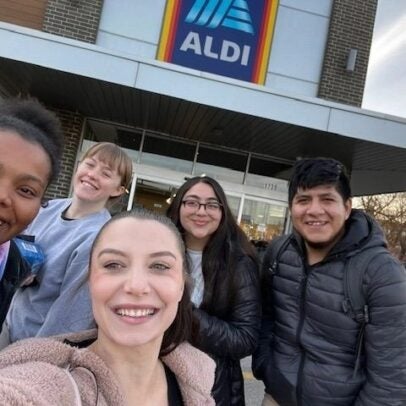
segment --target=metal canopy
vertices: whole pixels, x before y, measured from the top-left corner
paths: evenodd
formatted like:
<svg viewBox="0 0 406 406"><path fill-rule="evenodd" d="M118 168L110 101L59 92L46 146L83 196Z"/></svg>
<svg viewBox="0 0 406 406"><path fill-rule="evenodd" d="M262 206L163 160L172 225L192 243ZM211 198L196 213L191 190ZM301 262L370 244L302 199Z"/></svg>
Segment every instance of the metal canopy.
<svg viewBox="0 0 406 406"><path fill-rule="evenodd" d="M105 81L5 58L0 58L0 85L16 93L29 94L36 97L46 104L55 107L79 112L84 116L149 130L167 135L245 151L267 156L280 163L291 164L299 157L310 156L330 156L342 161L352 173L353 193L357 195L402 191L406 191L406 148L382 144L270 119L212 106ZM282 170L287 165L272 165L268 175L276 178L287 179L290 171Z"/></svg>

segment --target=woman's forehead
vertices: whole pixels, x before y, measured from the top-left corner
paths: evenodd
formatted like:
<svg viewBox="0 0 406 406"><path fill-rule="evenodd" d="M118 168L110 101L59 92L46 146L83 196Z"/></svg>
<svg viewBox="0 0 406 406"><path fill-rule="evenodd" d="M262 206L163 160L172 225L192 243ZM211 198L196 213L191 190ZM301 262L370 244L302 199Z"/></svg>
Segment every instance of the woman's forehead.
<svg viewBox="0 0 406 406"><path fill-rule="evenodd" d="M114 157L110 156L105 151L104 155L102 150L91 155L86 156L85 158L92 159L102 163L103 164L107 167L112 170L116 170L117 168L117 164L115 161Z"/></svg>
<svg viewBox="0 0 406 406"><path fill-rule="evenodd" d="M135 242L142 243L143 241L154 242L161 245L163 244L176 247L178 250L178 241L177 237L171 229L165 225L157 221L148 219L140 219L128 216L130 217L124 217L113 221L105 227L100 237L100 242L107 243L113 238L123 240L130 240Z"/></svg>

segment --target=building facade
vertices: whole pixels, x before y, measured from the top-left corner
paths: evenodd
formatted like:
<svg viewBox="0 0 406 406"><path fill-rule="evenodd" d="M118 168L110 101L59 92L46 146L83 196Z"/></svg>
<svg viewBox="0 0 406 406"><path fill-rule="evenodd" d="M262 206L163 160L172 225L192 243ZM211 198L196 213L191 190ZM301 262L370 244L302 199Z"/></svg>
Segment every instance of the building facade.
<svg viewBox="0 0 406 406"><path fill-rule="evenodd" d="M352 186L357 195L406 190L406 120L361 109L377 0L358 2L347 0L286 0L217 2L217 8L210 15L207 4L196 12L197 2L190 0L153 0L146 2L127 0L0 0L0 96L7 97L20 94L35 96L60 116L64 127L66 142L61 175L49 190L49 197L67 196L70 192L71 177L82 152L95 141L112 141L127 149L136 164L133 182L124 206L129 208L139 205L164 212L173 194L186 177L204 174L216 177L225 189L234 214L253 240L270 239L288 226L286 182L295 159L306 156L332 156L344 162L351 172ZM263 83L237 79L235 73L249 63L253 48L243 44L245 32L256 33L254 9L260 2L269 14L269 20L261 19L266 35L258 35L262 58ZM158 57L164 38L176 48L176 38L186 35L182 30L189 29L190 39L180 47L186 63L168 62ZM204 67L216 63L223 58L222 75Z"/></svg>

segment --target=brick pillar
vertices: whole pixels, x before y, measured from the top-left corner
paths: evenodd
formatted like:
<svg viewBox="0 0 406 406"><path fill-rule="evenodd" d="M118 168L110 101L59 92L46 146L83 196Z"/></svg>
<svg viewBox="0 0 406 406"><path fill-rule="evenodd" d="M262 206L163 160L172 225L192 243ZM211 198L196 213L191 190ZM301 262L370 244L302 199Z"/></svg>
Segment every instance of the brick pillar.
<svg viewBox="0 0 406 406"><path fill-rule="evenodd" d="M48 187L46 195L47 199L68 197L70 189L71 181L75 168L75 162L79 147L83 123L84 119L82 115L65 110L52 109L58 116L61 121L64 134L65 144L62 158L60 174L56 180Z"/></svg>
<svg viewBox="0 0 406 406"><path fill-rule="evenodd" d="M377 0L364 0L360 1L348 0L334 0L330 23L330 26L318 96L321 98L360 107L362 102L371 44L377 5ZM349 49L357 49L357 55L354 72L346 72L346 66Z"/></svg>
<svg viewBox="0 0 406 406"><path fill-rule="evenodd" d="M95 43L97 35L102 8L103 0L48 0L48 4L45 13L43 25L43 31L69 38L91 43Z"/></svg>

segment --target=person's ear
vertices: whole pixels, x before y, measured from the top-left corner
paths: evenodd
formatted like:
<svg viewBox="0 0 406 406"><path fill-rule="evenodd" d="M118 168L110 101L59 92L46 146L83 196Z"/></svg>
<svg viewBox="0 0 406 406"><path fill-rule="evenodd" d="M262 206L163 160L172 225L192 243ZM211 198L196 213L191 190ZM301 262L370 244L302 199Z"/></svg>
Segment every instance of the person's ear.
<svg viewBox="0 0 406 406"><path fill-rule="evenodd" d="M111 194L110 196L111 198L113 197L117 197L122 195L126 190L127 189L123 186L118 186L120 187L117 187L116 191Z"/></svg>
<svg viewBox="0 0 406 406"><path fill-rule="evenodd" d="M346 221L349 217L351 213L352 207L352 200L353 199L349 198L344 203L346 213L345 217Z"/></svg>
<svg viewBox="0 0 406 406"><path fill-rule="evenodd" d="M180 296L178 302L179 303L182 299L184 292L185 288L185 284L183 284L180 291Z"/></svg>

